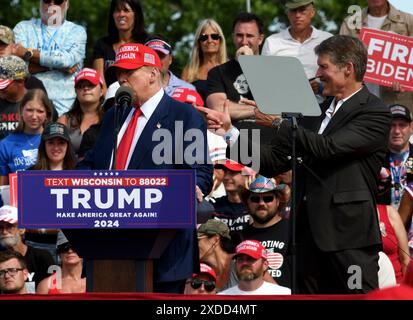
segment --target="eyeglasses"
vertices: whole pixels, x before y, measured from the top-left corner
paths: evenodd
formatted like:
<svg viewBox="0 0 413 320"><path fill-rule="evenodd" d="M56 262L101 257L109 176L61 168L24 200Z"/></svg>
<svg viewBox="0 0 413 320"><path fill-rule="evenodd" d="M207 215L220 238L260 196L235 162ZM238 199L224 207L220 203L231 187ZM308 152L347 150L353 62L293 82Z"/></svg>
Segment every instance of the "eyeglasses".
<svg viewBox="0 0 413 320"><path fill-rule="evenodd" d="M219 34L215 33L213 34L203 34L200 36L198 40L201 42L203 42L207 41L209 37L213 40L220 40L221 38L221 36Z"/></svg>
<svg viewBox="0 0 413 320"><path fill-rule="evenodd" d="M52 2L56 5L60 5L67 0L42 0L44 4L51 4Z"/></svg>
<svg viewBox="0 0 413 320"><path fill-rule="evenodd" d="M208 292L212 292L215 288L216 287L215 282L212 281L202 280L198 278L194 278L190 283L192 288L195 289L199 289L203 283L204 287L204 289Z"/></svg>
<svg viewBox="0 0 413 320"><path fill-rule="evenodd" d="M269 203L273 201L274 201L275 196L273 195L261 196L255 195L253 195L249 197L249 200L254 203L259 203L262 198L265 203Z"/></svg>
<svg viewBox="0 0 413 320"><path fill-rule="evenodd" d="M14 276L18 273L17 272L24 270L23 268L8 268L0 270L0 277L4 277L7 274L11 275L9 276Z"/></svg>
<svg viewBox="0 0 413 320"><path fill-rule="evenodd" d="M73 252L74 251L70 243L66 243L60 246L58 246L57 251L58 254L63 253L68 253L71 248Z"/></svg>

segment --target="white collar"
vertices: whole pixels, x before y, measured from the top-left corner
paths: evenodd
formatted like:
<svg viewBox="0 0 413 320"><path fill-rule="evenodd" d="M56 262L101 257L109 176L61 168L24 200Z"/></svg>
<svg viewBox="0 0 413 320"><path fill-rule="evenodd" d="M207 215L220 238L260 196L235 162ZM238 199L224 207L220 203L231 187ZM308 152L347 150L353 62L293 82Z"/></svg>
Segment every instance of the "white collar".
<svg viewBox="0 0 413 320"><path fill-rule="evenodd" d="M342 105L348 100L360 91L362 90L363 86L362 87L347 97L343 99L336 101L336 98L333 99L330 105L330 106L326 112L327 115L327 113L332 116L337 113L337 112Z"/></svg>
<svg viewBox="0 0 413 320"><path fill-rule="evenodd" d="M145 118L149 119L155 110L157 106L160 102L164 94L164 91L162 87L158 92L145 102L140 108Z"/></svg>
<svg viewBox="0 0 413 320"><path fill-rule="evenodd" d="M297 41L297 40L293 38L289 30L290 30L291 27L287 28L280 32L285 39ZM311 39L317 38L321 35L320 34L319 30L314 27L311 24L312 32L309 38L308 38L303 42L305 42Z"/></svg>

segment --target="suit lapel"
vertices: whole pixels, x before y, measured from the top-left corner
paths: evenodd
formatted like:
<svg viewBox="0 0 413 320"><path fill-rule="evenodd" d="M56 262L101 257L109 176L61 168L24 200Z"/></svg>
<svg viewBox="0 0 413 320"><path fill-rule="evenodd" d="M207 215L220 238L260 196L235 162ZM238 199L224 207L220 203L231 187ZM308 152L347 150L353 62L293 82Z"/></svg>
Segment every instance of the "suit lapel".
<svg viewBox="0 0 413 320"><path fill-rule="evenodd" d="M128 169L138 169L144 164L148 164L144 160L148 152L152 152L154 145L154 141L152 141L152 136L154 131L158 129L157 125L158 123L163 124L168 115L169 103L167 99L168 96L165 93L160 102L151 116L140 136L133 153L129 163Z"/></svg>
<svg viewBox="0 0 413 320"><path fill-rule="evenodd" d="M320 104L321 114L314 122L314 126L312 127L314 131L318 132L318 131L321 126L321 124L325 117L325 113L329 107L333 98L334 97L328 97L324 102Z"/></svg>
<svg viewBox="0 0 413 320"><path fill-rule="evenodd" d="M332 118L325 129L323 135L329 134L331 130L335 128L338 124L343 123L343 119L349 116L352 112L366 103L369 93L369 92L364 85L360 91L345 102L343 104L340 108Z"/></svg>

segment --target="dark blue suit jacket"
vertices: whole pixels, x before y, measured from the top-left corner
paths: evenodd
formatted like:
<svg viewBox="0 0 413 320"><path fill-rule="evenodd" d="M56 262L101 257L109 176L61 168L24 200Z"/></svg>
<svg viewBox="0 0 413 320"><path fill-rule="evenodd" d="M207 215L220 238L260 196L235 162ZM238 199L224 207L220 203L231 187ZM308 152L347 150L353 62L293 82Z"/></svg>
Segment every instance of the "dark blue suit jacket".
<svg viewBox="0 0 413 320"><path fill-rule="evenodd" d="M196 169L197 184L205 195L209 193L212 187L212 180L213 166L209 160L209 156L207 143L206 124L204 120L197 110L189 105L181 103L165 94L147 123L139 139L127 169ZM193 229L178 230L174 239L156 264L154 282L165 282L181 280L189 277L193 274L194 262L199 258L193 254L197 251L197 244ZM114 111L112 107L105 115L100 132L94 148L86 154L85 159L78 164L78 169L93 169L102 170L109 169L114 139ZM178 150L178 156L173 154L170 163L158 164L153 160L152 151L164 141L153 141L153 133L159 128L168 130L172 136L172 145L170 149L175 153L175 149ZM198 148L197 163L189 164L185 162L184 152L188 146L193 147L195 140ZM184 133L191 129L197 129L195 133L203 133L196 138L192 136L186 138ZM121 124L125 121L130 109L125 112ZM178 133L183 127L183 137ZM177 139L174 138L177 133Z"/></svg>

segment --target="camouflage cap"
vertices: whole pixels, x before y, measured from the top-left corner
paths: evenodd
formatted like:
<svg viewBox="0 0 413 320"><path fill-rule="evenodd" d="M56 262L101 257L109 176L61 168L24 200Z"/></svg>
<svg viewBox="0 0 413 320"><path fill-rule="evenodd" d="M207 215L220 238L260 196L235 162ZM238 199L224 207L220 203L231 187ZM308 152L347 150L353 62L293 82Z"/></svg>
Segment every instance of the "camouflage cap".
<svg viewBox="0 0 413 320"><path fill-rule="evenodd" d="M303 6L305 6L311 3L315 4L314 3L314 0L287 0L285 5L287 9L291 9L293 10Z"/></svg>
<svg viewBox="0 0 413 320"><path fill-rule="evenodd" d="M9 27L2 25L0 25L0 41L8 45L11 44L15 43L15 39L14 32Z"/></svg>
<svg viewBox="0 0 413 320"><path fill-rule="evenodd" d="M198 235L198 239L199 238L205 235L210 235L212 236L217 234L221 236L226 238L231 239L229 232L229 229L227 225L221 221L213 219L210 219L205 223L201 225L200 226L197 231Z"/></svg>
<svg viewBox="0 0 413 320"><path fill-rule="evenodd" d="M22 59L16 56L11 55L6 57L0 57L0 80L17 80L24 79L30 75L26 62Z"/></svg>

